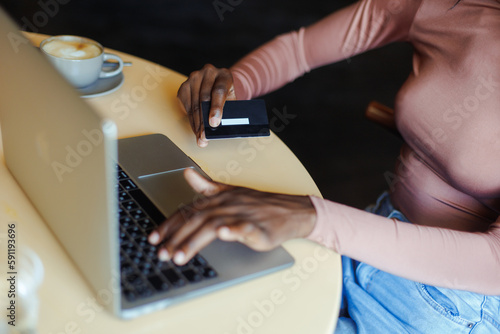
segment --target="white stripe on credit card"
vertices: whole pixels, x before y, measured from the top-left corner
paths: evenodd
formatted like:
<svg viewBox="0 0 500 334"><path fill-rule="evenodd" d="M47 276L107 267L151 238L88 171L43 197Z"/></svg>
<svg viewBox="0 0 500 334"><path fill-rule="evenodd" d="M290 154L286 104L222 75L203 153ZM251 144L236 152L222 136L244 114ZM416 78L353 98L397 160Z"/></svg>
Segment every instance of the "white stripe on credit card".
<svg viewBox="0 0 500 334"><path fill-rule="evenodd" d="M249 123L249 119L247 118L233 118L229 119L223 119L221 120L221 124L222 126L237 125L248 125Z"/></svg>

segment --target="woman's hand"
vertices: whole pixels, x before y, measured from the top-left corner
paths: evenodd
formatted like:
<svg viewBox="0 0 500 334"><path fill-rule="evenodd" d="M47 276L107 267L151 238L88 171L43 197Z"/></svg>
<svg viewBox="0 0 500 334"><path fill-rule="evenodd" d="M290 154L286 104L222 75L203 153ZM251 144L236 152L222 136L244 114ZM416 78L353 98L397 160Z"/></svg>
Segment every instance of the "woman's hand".
<svg viewBox="0 0 500 334"><path fill-rule="evenodd" d="M216 68L212 65L207 64L199 71L192 72L187 80L180 86L177 96L183 109L187 113L191 127L197 139L197 143L199 147L203 147L207 146L208 142L205 137L203 121L201 110L201 101L211 101L211 105L209 115L209 124L213 127L218 127L221 121L223 107L226 100L235 100L236 98L234 91L233 80L231 72L227 69L222 69Z"/></svg>
<svg viewBox="0 0 500 334"><path fill-rule="evenodd" d="M242 187L237 187L210 181L189 168L185 170L185 178L195 191L203 195L201 199L179 210L148 236L150 243L156 246L165 240L158 253L159 258L164 261L172 259L176 264L181 265L189 261L192 257L216 238L226 241L238 241L256 250L263 251L273 249L285 241L294 238L305 237L310 234L314 226L316 218L316 212L308 196L297 196L262 192Z"/></svg>

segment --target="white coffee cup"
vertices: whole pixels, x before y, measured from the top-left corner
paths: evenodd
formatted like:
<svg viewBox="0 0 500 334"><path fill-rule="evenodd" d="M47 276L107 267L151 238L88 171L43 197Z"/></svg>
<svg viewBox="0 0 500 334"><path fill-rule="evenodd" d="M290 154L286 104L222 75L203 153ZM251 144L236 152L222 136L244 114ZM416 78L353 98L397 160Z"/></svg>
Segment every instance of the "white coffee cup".
<svg viewBox="0 0 500 334"><path fill-rule="evenodd" d="M77 36L65 35L61 35L48 38L42 41L40 45L41 50L57 70L76 88L83 88L91 85L96 82L99 78L108 78L120 74L123 68L123 61L119 56L104 52L102 45L95 41L87 38ZM113 70L107 71L103 70L103 63L111 59L117 61L117 68Z"/></svg>

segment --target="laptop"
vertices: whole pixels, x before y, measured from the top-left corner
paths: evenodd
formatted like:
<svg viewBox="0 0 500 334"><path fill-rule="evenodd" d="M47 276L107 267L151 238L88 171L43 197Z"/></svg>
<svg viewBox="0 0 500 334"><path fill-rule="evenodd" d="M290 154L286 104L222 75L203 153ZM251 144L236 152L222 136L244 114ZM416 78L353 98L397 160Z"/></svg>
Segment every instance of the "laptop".
<svg viewBox="0 0 500 334"><path fill-rule="evenodd" d="M122 318L132 318L291 266L294 259L281 247L269 252L256 252L239 243L215 241L205 248L185 266L177 266L170 262L160 262L156 255L157 249L148 243L146 237L154 228L184 204L191 203L197 196L183 178L183 169L192 168L205 175L191 159L163 134L153 134L117 140L116 125L91 108L79 95L49 64L36 48L29 43L4 11L0 8L0 123L6 165L22 189L97 295L112 293L112 300L106 303L110 311Z"/></svg>

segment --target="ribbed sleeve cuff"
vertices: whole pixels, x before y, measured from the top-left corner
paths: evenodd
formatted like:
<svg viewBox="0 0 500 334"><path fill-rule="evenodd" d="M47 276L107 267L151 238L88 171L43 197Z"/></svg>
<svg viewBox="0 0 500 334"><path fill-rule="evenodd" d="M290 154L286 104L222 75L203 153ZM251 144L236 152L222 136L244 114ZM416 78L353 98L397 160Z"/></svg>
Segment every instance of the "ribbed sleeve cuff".
<svg viewBox="0 0 500 334"><path fill-rule="evenodd" d="M233 77L233 84L236 97L239 100L247 100L251 98L251 88L248 84L249 78L244 79L244 74L237 70L231 68L231 72Z"/></svg>
<svg viewBox="0 0 500 334"><path fill-rule="evenodd" d="M318 197L314 196L310 196L310 199L316 211L316 223L313 230L307 238L308 239L323 245L337 252L338 244L337 237L334 226L335 222L332 218L327 207L327 201Z"/></svg>

